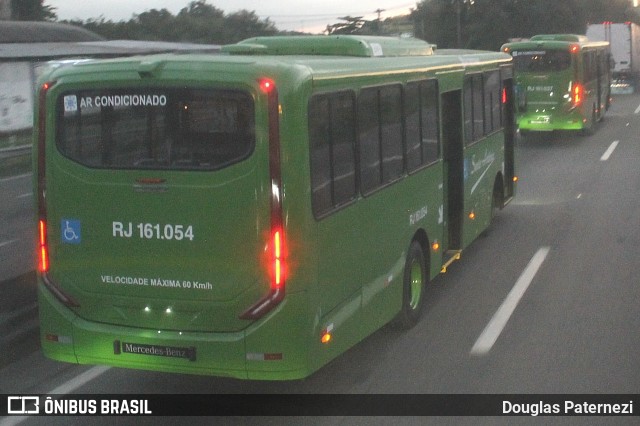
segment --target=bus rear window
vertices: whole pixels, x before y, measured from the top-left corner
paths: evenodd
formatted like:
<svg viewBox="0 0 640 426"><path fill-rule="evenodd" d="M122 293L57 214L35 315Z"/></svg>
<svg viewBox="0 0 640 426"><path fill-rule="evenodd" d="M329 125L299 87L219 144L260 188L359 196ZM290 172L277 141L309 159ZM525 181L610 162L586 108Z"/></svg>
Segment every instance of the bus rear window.
<svg viewBox="0 0 640 426"><path fill-rule="evenodd" d="M255 119L253 98L248 94L240 91L224 90L147 89L143 90L107 90L67 92L58 99L58 116L57 147L64 156L85 166L96 168L133 169L205 170L217 170L241 161L250 155L255 145Z"/></svg>
<svg viewBox="0 0 640 426"><path fill-rule="evenodd" d="M514 61L514 67L516 72L535 72L533 73L562 71L568 69L571 64L571 57L569 51L559 50L537 50L533 51L513 51L512 54Z"/></svg>

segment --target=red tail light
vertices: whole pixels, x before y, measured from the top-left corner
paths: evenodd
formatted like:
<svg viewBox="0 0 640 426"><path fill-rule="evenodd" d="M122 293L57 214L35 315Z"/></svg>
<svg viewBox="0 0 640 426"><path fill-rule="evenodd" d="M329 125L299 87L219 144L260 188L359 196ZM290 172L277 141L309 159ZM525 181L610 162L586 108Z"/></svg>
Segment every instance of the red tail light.
<svg viewBox="0 0 640 426"><path fill-rule="evenodd" d="M268 293L241 314L239 318L252 320L259 319L278 305L285 297L286 264L285 260L287 255L284 232L283 210L282 201L283 197L282 190L281 162L280 157L279 112L279 104L277 87L271 79L263 79L258 81L259 88L267 96L269 133L269 169L271 188L271 199L270 214L271 234L269 244L269 262L270 288Z"/></svg>
<svg viewBox="0 0 640 426"><path fill-rule="evenodd" d="M271 285L272 290L280 289L284 285L285 273L285 268L283 256L283 234L281 230L275 230L273 237L273 273L274 273Z"/></svg>
<svg viewBox="0 0 640 426"><path fill-rule="evenodd" d="M49 268L49 260L47 242L47 235L46 222L42 218L39 222L38 254L39 261L38 270L39 272L44 273L48 272Z"/></svg>
<svg viewBox="0 0 640 426"><path fill-rule="evenodd" d="M507 91L506 87L503 87L502 90L501 100L502 104L507 104L508 98Z"/></svg>
<svg viewBox="0 0 640 426"><path fill-rule="evenodd" d="M41 86L39 98L38 133L38 156L37 163L38 167L37 174L37 191L38 213L39 220L38 227L38 271L45 274L49 269L49 261L47 240L46 203L45 197L46 191L45 171L46 121L46 96L49 89L56 82L47 82Z"/></svg>
<svg viewBox="0 0 640 426"><path fill-rule="evenodd" d="M572 102L574 107L577 107L581 105L584 99L584 86L579 83L574 83L572 86L571 92L571 96Z"/></svg>
<svg viewBox="0 0 640 426"><path fill-rule="evenodd" d="M272 79L264 78L259 80L259 86L262 91L266 94L270 94L275 88L275 84Z"/></svg>
<svg viewBox="0 0 640 426"><path fill-rule="evenodd" d="M47 222L46 195L46 161L45 157L46 143L46 122L47 118L46 105L47 92L56 82L48 82L41 85L39 96L37 138L37 142L38 146L37 151L37 184L38 226L38 271L41 275L43 283L60 302L69 307L78 307L79 305L75 299L63 291L49 276L50 265L48 241Z"/></svg>

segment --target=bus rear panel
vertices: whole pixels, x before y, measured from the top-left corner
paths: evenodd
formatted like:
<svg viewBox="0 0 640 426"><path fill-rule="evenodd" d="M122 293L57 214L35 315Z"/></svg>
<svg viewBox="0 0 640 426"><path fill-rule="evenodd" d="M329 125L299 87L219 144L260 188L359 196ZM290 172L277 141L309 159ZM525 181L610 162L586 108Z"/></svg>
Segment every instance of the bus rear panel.
<svg viewBox="0 0 640 426"><path fill-rule="evenodd" d="M41 123L38 147L38 178L41 275L40 305L44 317L43 350L53 358L71 362L94 363L251 378L253 366L264 376L295 377L308 374L304 346L294 344L298 328L303 329L306 319L300 318L294 293L279 307L272 301L275 285L284 290L283 229L274 230L281 218L281 205L274 203L276 164L270 164L270 139L269 98L260 81L242 76L237 82L184 84L169 81L172 71L166 71L167 78L138 77L134 83L128 78L105 83L98 67L83 84L65 84L74 77L60 77L41 87ZM286 330L271 323L268 315L288 318ZM135 61L123 66L136 67ZM244 317L253 315L253 323Z"/></svg>

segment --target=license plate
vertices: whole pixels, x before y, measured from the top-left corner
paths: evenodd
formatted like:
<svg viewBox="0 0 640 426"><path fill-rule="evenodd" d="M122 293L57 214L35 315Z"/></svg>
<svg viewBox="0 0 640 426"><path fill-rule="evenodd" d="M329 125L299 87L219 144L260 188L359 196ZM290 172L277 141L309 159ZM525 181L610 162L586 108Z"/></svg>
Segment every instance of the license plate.
<svg viewBox="0 0 640 426"><path fill-rule="evenodd" d="M549 117L541 117L537 119L535 119L530 121L531 124L548 124L550 121Z"/></svg>
<svg viewBox="0 0 640 426"><path fill-rule="evenodd" d="M123 353L138 355L155 356L174 358L187 359L191 361L196 361L196 347L179 347L163 345L154 345L126 342L122 342L117 339L114 343L114 354L119 355Z"/></svg>

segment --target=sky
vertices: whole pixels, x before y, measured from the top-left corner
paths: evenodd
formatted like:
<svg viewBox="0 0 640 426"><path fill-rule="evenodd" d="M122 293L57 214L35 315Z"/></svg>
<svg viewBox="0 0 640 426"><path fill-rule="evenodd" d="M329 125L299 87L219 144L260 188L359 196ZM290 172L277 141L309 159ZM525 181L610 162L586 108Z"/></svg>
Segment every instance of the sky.
<svg viewBox="0 0 640 426"><path fill-rule="evenodd" d="M339 22L338 17L345 16L363 16L367 19L375 19L377 15L376 10L385 10L380 14L381 20L392 16L408 14L411 8L415 8L418 1L394 0L237 0L207 0L207 3L221 10L226 14L244 9L255 12L261 19L269 18L279 30L293 30L316 33L322 32L328 24ZM45 0L43 4L54 7L59 20L83 20L102 17L107 20L116 21L128 21L135 14L139 14L151 9L166 9L175 15L192 1L189 0Z"/></svg>

